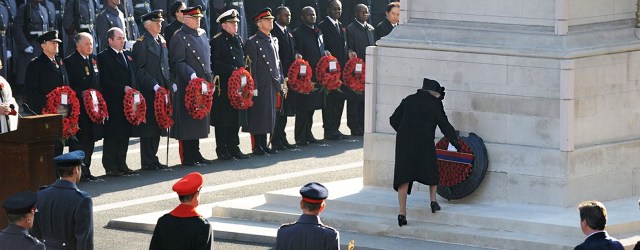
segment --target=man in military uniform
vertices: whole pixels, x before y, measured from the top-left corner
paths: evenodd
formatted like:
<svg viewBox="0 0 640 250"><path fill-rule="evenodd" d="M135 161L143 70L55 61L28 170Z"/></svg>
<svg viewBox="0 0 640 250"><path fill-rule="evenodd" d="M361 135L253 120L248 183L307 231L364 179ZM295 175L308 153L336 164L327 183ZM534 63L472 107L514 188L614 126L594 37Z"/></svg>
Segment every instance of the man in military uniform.
<svg viewBox="0 0 640 250"><path fill-rule="evenodd" d="M346 33L343 25L339 20L342 13L342 4L340 0L331 0L327 9L328 14L318 26L322 32L326 50L330 52L337 60L339 64L343 67L345 66L347 54ZM341 91L336 90L326 93L326 102L322 112L324 132L324 138L330 140L339 140L347 137L339 131L340 124L345 102L344 92L347 86L341 85Z"/></svg>
<svg viewBox="0 0 640 250"><path fill-rule="evenodd" d="M186 7L185 3L180 1L176 1L170 8L169 13L173 18L174 19L169 25L165 27L164 32L164 36L167 43L167 47L170 48L170 42L173 35L182 25L184 20L183 15L181 11L185 9Z"/></svg>
<svg viewBox="0 0 640 250"><path fill-rule="evenodd" d="M15 19L14 28L14 37L15 45L14 50L15 54L16 78L15 84L18 85L14 89L17 94L22 94L21 90L25 83L25 79L27 72L27 66L32 58L38 57L42 52L41 48L36 38L46 32L54 29L55 25L55 8L52 3L42 0L29 0L28 2L20 6Z"/></svg>
<svg viewBox="0 0 640 250"><path fill-rule="evenodd" d="M211 30L210 27L210 20L209 1L207 0L185 0L186 5L189 6L200 6L201 10L202 17L200 19L200 28L201 28L205 31L205 35L209 38Z"/></svg>
<svg viewBox="0 0 640 250"><path fill-rule="evenodd" d="M12 25L13 19L9 8L5 1L0 1L0 59L3 66L0 69L0 76L8 79L11 71L8 69L9 65L9 61L10 57L7 56L11 53L10 43L12 39L7 37L8 32Z"/></svg>
<svg viewBox="0 0 640 250"><path fill-rule="evenodd" d="M73 41L77 33L82 32L87 32L95 36L96 33L94 25L98 11L98 4L97 0L66 0L66 4L64 9L64 13L62 20L62 28L67 32L68 41ZM66 47L65 54L70 55L75 52L76 47L70 44ZM98 54L97 48L98 42L94 42L93 54Z"/></svg>
<svg viewBox="0 0 640 250"><path fill-rule="evenodd" d="M107 32L107 36L109 47L98 54L98 67L100 74L100 82L102 85L103 94L108 108L109 118L105 124L104 134L102 162L108 176L114 176L129 175L137 173L127 166L126 161L129 139L131 135L132 126L125 118L123 99L127 91L132 88L137 88L135 65L133 61L132 54L128 51L124 50L125 42L125 36L123 32L120 28L114 27Z"/></svg>
<svg viewBox="0 0 640 250"><path fill-rule="evenodd" d="M68 46L68 43L66 31L63 27L62 24L65 6L65 0L44 0L52 3L55 9L54 8L55 18L55 26L52 28L60 32L60 38L63 42L61 44L60 56L64 58L65 56L64 52L65 53Z"/></svg>
<svg viewBox="0 0 640 250"><path fill-rule="evenodd" d="M93 249L93 206L91 197L85 192L78 189L76 183L81 179L81 165L85 156L83 152L79 150L55 157L54 159L60 179L56 180L52 185L44 187L38 192L38 200L36 204L37 211L35 217L35 222L32 231L33 236L42 240L47 247L51 249L62 249L66 248L75 249Z"/></svg>
<svg viewBox="0 0 640 250"><path fill-rule="evenodd" d="M308 62L312 69L315 69L318 61L325 51L322 33L320 29L315 25L316 21L315 11L312 7L308 6L303 8L301 18L303 24L295 30L293 35L295 39L296 51ZM308 94L299 94L294 91L290 91L289 95L294 95L296 100L295 133L296 144L302 146L306 146L310 143L319 143L322 141L316 139L313 135L311 131L313 120L314 111L322 108L324 104L324 94L319 90L316 84L316 89ZM315 73L313 75L311 81L317 82Z"/></svg>
<svg viewBox="0 0 640 250"><path fill-rule="evenodd" d="M161 24L163 20L163 11L159 9L142 16L143 24L145 28L145 32L138 39L133 47L134 61L137 67L138 83L139 89L145 98L147 107L146 123L142 124L134 129L134 134L140 137L140 152L142 169L151 170L165 169L169 167L161 163L156 155L158 151L160 140L160 136L167 136L167 130L159 127L155 118L154 107L155 94L158 89L163 88L170 91L172 87L170 80L168 52L166 42L160 33L162 28Z"/></svg>
<svg viewBox="0 0 640 250"><path fill-rule="evenodd" d="M399 2L392 2L387 5L386 10L386 16L375 28L375 39L376 41L387 35L392 31L394 27L398 25L399 21L400 10L400 6Z"/></svg>
<svg viewBox="0 0 640 250"><path fill-rule="evenodd" d="M324 225L321 221L319 216L326 207L325 199L328 197L328 190L321 183L311 182L302 187L300 191L302 198L300 202L300 207L303 212L296 223L282 225L277 232L276 245L276 250L299 249L339 249L339 232L334 228Z"/></svg>
<svg viewBox="0 0 640 250"><path fill-rule="evenodd" d="M212 54L213 69L220 78L220 95L216 96L213 101L211 120L211 125L214 126L216 142L216 152L219 159L226 160L234 158L244 159L249 157L242 153L238 146L240 142L238 134L241 125L246 125L246 111L240 111L232 107L228 95L228 81L233 71L241 67L245 67L244 53L242 40L237 33L238 27L238 12L234 9L230 9L218 17L217 21L221 25L222 31L214 36L210 43Z"/></svg>
<svg viewBox="0 0 640 250"><path fill-rule="evenodd" d="M29 234L28 230L32 228L34 222L35 212L35 204L37 200L37 194L30 192L19 192L5 199L3 203L3 207L7 213L8 221L8 226L2 231L0 231L0 249L45 249L45 245L37 239Z"/></svg>
<svg viewBox="0 0 640 250"><path fill-rule="evenodd" d="M272 37L270 33L273 28L273 18L270 8L266 8L254 16L254 21L258 28L258 32L249 39L245 48L248 56L251 60L252 75L257 93L253 98L254 105L248 109L248 125L243 127L243 131L251 133L253 154L258 155L272 154L277 153L277 150L268 148L267 143L267 133L273 134L276 118L276 102L277 94L281 92L283 79L280 61L278 54L278 42Z"/></svg>
<svg viewBox="0 0 640 250"><path fill-rule="evenodd" d="M270 33L277 39L279 48L278 53L282 68L283 74L286 75L291 64L293 63L295 50L295 42L289 26L291 19L291 13L288 7L284 6L280 6L275 9L276 21L276 26ZM281 104L272 138L272 148L278 150L292 149L298 147L294 144L289 144L285 130L287 122L287 116L295 116L295 104L294 95L290 95L286 92L284 96L280 96Z"/></svg>
<svg viewBox="0 0 640 250"><path fill-rule="evenodd" d="M99 52L101 52L109 47L107 36L107 33L110 28L115 27L120 28L124 33L126 41L125 44L125 48L134 41L136 40L139 35L139 31L135 22L133 19L133 7L132 9L130 0L126 0L124 6L128 11L128 13L124 13L117 7L122 2L119 0L106 0L103 10L96 19L96 30Z"/></svg>
<svg viewBox="0 0 640 250"><path fill-rule="evenodd" d="M145 29L143 24L142 17L146 14L150 13L152 9L151 10L151 5L150 0L132 0L132 4L133 8L135 21L137 26L139 29L140 34L144 33L146 29Z"/></svg>
<svg viewBox="0 0 640 250"><path fill-rule="evenodd" d="M180 140L180 146L181 160L183 165L191 165L212 163L213 161L204 158L200 152L199 143L199 138L207 138L210 131L209 125L210 121L209 115L200 120L194 119L188 112L184 104L186 91L189 81L199 77L211 82L213 77L211 69L210 54L210 50L206 34L204 30L200 28L200 20L202 16L200 5L182 10L184 17L184 24L173 36L170 44L169 55L171 68L173 72L176 85L173 89L175 95L173 106L175 123L171 130L171 137Z"/></svg>
<svg viewBox="0 0 640 250"><path fill-rule="evenodd" d="M207 219L198 214L195 209L200 204L200 192L203 182L203 175L197 172L193 172L188 174L175 183L172 188L178 195L180 204L170 212L159 218L155 227L149 248L150 250L167 249L212 249L213 239L212 228Z"/></svg>
<svg viewBox="0 0 640 250"><path fill-rule="evenodd" d="M102 125L96 124L90 119L85 108L83 96L84 91L91 89L100 90L98 70L96 63L96 58L93 52L94 47L93 38L90 33L83 32L76 34L73 40L76 48L75 52L64 59L64 64L68 72L70 87L74 90L81 105L79 119L79 130L76 135L78 142L71 145L69 151L82 150L86 156L83 161L81 181L97 180L97 178L91 174L90 168L91 164L91 159L94 149L95 143L100 137Z"/></svg>

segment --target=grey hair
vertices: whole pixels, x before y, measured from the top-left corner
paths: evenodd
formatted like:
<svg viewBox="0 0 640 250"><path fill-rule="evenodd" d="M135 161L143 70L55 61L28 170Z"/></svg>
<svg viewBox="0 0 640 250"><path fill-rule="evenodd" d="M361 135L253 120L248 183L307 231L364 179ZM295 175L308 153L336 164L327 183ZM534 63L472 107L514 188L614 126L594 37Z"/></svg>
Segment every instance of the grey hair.
<svg viewBox="0 0 640 250"><path fill-rule="evenodd" d="M93 40L93 38L91 34L87 32L80 32L74 36L74 44L79 44L82 40L82 38L86 38L92 40Z"/></svg>

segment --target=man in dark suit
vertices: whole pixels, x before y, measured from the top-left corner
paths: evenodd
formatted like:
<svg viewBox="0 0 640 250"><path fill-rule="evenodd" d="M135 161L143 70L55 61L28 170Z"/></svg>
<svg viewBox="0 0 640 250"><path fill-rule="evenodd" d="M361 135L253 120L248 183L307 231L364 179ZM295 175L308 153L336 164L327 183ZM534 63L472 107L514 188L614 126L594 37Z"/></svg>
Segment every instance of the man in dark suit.
<svg viewBox="0 0 640 250"><path fill-rule="evenodd" d="M20 249L41 250L45 250L45 245L33 236L29 235L28 230L32 228L33 226L35 215L35 204L37 201L37 194L30 192L20 192L7 197L3 202L3 207L6 211L8 222L8 226L4 230L0 231L0 249Z"/></svg>
<svg viewBox="0 0 640 250"><path fill-rule="evenodd" d="M394 27L398 25L399 21L400 10L400 6L399 2L392 2L387 5L386 10L386 18L378 24L375 28L375 39L376 41L387 35L392 31Z"/></svg>
<svg viewBox="0 0 640 250"><path fill-rule="evenodd" d="M326 206L325 200L328 196L328 189L319 183L311 182L302 187L300 191L302 198L300 202L300 207L304 213L299 218L297 222L283 225L278 229L275 250L296 249L339 249L339 232L334 228L324 225L319 218Z"/></svg>
<svg viewBox="0 0 640 250"><path fill-rule="evenodd" d="M607 218L607 211L604 205L598 201L586 201L579 204L578 208L580 216L580 226L582 231L587 237L584 242L576 246L575 250L604 249L617 250L623 250L624 246L616 239L609 236L605 230Z"/></svg>
<svg viewBox="0 0 640 250"><path fill-rule="evenodd" d="M78 249L93 249L93 206L91 197L85 192L78 189L76 185L81 176L81 165L85 156L83 152L78 150L54 158L57 171L61 178L55 181L52 185L41 188L37 195L36 212L34 225L32 229L33 236L42 240L48 249L63 249L67 248Z"/></svg>
<svg viewBox="0 0 640 250"><path fill-rule="evenodd" d="M339 20L342 13L342 4L340 0L330 0L327 10L328 15L324 19L318 26L322 30L325 45L325 49L331 53L337 59L339 64L343 67L345 66L347 54L346 34L344 26ZM324 138L331 140L339 140L347 137L339 131L340 122L344 108L345 98L343 93L347 87L341 86L342 92L336 90L328 92L326 96L326 102L322 112L324 132Z"/></svg>
<svg viewBox="0 0 640 250"><path fill-rule="evenodd" d="M213 69L219 77L220 83L219 95L214 98L211 113L211 125L215 127L216 153L219 159L228 160L233 158L242 159L250 158L249 156L241 152L239 148L240 141L238 134L241 125L246 125L246 111L240 111L232 107L228 95L228 81L233 71L241 67L245 67L245 58L242 39L237 33L239 20L238 17L239 13L234 9L229 9L217 18L217 22L221 25L222 29L220 33L216 34L210 42L211 50L212 48L211 58Z"/></svg>
<svg viewBox="0 0 640 250"><path fill-rule="evenodd" d="M170 129L171 137L180 140L180 149L182 164L185 165L208 164L214 161L205 159L200 152L199 143L199 139L208 137L210 130L210 116L208 115L200 120L194 119L188 112L184 104L186 91L189 81L198 77L210 82L213 78L213 74L211 70L210 53L210 49L206 33L203 29L199 28L202 15L200 5L182 10L184 17L184 24L173 36L170 44L169 55L171 68L174 74L175 81L173 107L175 125Z"/></svg>
<svg viewBox="0 0 640 250"><path fill-rule="evenodd" d="M308 62L312 69L315 69L317 63L324 52L324 44L321 30L315 25L316 21L315 11L312 7L308 6L302 9L301 20L303 24L294 31L294 35L296 47L296 52L302 56ZM301 94L291 91L288 95L294 95L296 100L295 139L297 145L306 146L310 143L319 143L322 141L314 138L311 129L313 121L313 115L315 110L323 108L324 102L324 96L322 92L317 90L319 88L316 84L316 89L308 94ZM311 77L313 82L317 82L315 74Z"/></svg>
<svg viewBox="0 0 640 250"><path fill-rule="evenodd" d="M146 14L142 16L143 24L145 31L137 40L133 47L134 61L137 68L137 76L138 88L142 93L146 101L147 108L146 117L146 123L134 127L133 134L140 137L141 168L147 170L156 170L169 168L168 166L161 163L156 155L158 151L160 140L160 136L167 136L167 130L159 127L155 117L154 108L155 93L158 89L164 88L170 92L172 85L170 81L168 52L164 38L160 34L162 26L163 16L163 11L159 9Z"/></svg>
<svg viewBox="0 0 640 250"><path fill-rule="evenodd" d="M295 42L289 26L291 19L291 14L289 8L285 6L280 6L275 9L274 13L276 17L275 27L271 32L272 35L277 38L279 49L279 58L282 65L283 74L286 75L294 59L295 47ZM294 95L290 95L286 92L284 96L280 96L281 104L281 110L278 115L272 138L272 149L281 150L297 148L296 144L289 144L285 130L287 122L287 117L294 116L295 114L295 104Z"/></svg>
<svg viewBox="0 0 640 250"><path fill-rule="evenodd" d="M180 204L170 212L159 218L155 227L153 233L149 248L150 250L171 249L212 249L213 239L212 228L207 219L198 214L195 208L199 205L200 199L200 192L203 182L203 175L197 172L192 172L182 178L171 187L178 195Z"/></svg>
<svg viewBox="0 0 640 250"><path fill-rule="evenodd" d="M123 100L126 93L130 88L137 88L135 66L131 52L123 50L125 45L126 39L124 33L120 28L114 27L107 32L108 43L109 47L98 54L98 65L103 92L110 116L108 120L105 124L102 162L107 175L116 177L118 176L135 174L137 172L130 169L127 165L126 161L129 139L131 135L132 125L127 121L125 117Z"/></svg>
<svg viewBox="0 0 640 250"><path fill-rule="evenodd" d="M70 145L70 151L81 150L85 153L85 157L83 161L81 181L97 180L97 178L91 174L90 170L91 162L91 157L94 151L95 142L101 138L101 133L102 125L96 124L90 120L84 105L83 92L90 89L100 90L99 78L96 57L92 53L94 48L93 39L90 33L82 32L75 35L73 40L76 48L74 53L64 59L64 64L68 71L70 87L74 90L80 103L79 130L76 135L78 142Z"/></svg>

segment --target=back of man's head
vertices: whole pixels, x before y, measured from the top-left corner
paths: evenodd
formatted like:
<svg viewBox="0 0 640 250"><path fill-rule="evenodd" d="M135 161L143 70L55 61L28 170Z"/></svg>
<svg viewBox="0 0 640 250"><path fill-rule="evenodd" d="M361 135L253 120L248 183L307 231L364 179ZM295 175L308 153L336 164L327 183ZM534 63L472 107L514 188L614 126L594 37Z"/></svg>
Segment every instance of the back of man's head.
<svg viewBox="0 0 640 250"><path fill-rule="evenodd" d="M607 211L605 207L601 202L593 200L594 201L585 201L581 203L578 208L580 215L580 220L585 222L588 227L594 230L604 230L606 225L607 217Z"/></svg>

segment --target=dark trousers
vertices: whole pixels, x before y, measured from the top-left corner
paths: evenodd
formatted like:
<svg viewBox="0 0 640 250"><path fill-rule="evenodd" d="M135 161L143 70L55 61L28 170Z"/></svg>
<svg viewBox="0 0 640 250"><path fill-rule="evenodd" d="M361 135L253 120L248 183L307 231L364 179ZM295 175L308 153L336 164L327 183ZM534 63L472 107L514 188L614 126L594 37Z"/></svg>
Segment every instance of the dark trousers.
<svg viewBox="0 0 640 250"><path fill-rule="evenodd" d="M126 162L127 151L128 151L129 136L116 134L113 133L106 136L103 141L103 153L102 162L106 171L114 172L112 171L122 171L128 169Z"/></svg>
<svg viewBox="0 0 640 250"><path fill-rule="evenodd" d="M228 153L232 154L240 152L240 150L238 146L240 142L238 134L239 130L239 126L226 127L218 126L213 127L215 131L216 147L216 152L218 156Z"/></svg>
<svg viewBox="0 0 640 250"><path fill-rule="evenodd" d="M199 143L199 139L195 139L197 140L181 140L180 143L182 147L182 150L180 151L181 155L182 163L193 163L203 158L201 154L200 155Z"/></svg>
<svg viewBox="0 0 640 250"><path fill-rule="evenodd" d="M313 136L311 130L313 122L313 116L315 109L310 111L296 111L295 122L295 138L296 142L308 142Z"/></svg>
<svg viewBox="0 0 640 250"><path fill-rule="evenodd" d="M69 145L69 151L81 150L85 153L85 157L83 161L85 165L82 170L83 175L91 175L90 169L91 163L91 158L94 151L95 143L92 127L89 127L85 129L80 129L76 135L77 140L78 138L78 143L73 143Z"/></svg>
<svg viewBox="0 0 640 250"><path fill-rule="evenodd" d="M160 140L160 136L154 136L150 137L140 137L140 147L141 165L152 166L160 162L156 155L158 151L159 147Z"/></svg>
<svg viewBox="0 0 640 250"><path fill-rule="evenodd" d="M364 131L364 101L347 101L347 124L351 131L351 134L362 134Z"/></svg>
<svg viewBox="0 0 640 250"><path fill-rule="evenodd" d="M344 110L345 100L344 94L337 91L332 91L327 94L326 98L326 102L324 108L322 109L322 113L324 133L324 137L336 135L340 126L340 122L343 111Z"/></svg>
<svg viewBox="0 0 640 250"><path fill-rule="evenodd" d="M278 115L274 129L274 132L272 140L272 145L284 145L286 141L286 143L288 143L287 138L287 133L286 135L285 129L287 122L287 116L283 115Z"/></svg>
<svg viewBox="0 0 640 250"><path fill-rule="evenodd" d="M263 147L261 148L266 149L267 147L267 134L252 134L251 137L252 146L252 150L256 150L259 147Z"/></svg>

